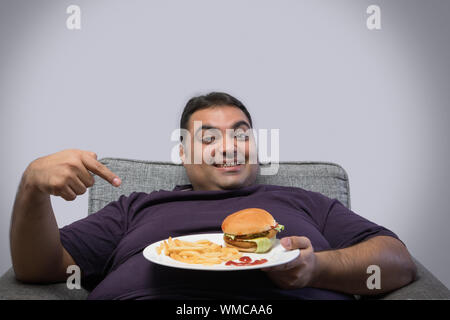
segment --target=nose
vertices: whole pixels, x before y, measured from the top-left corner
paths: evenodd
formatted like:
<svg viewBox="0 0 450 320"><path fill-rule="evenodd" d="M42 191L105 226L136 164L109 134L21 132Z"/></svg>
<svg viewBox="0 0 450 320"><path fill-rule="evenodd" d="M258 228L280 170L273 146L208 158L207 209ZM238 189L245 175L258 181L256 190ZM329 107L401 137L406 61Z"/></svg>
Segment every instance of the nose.
<svg viewBox="0 0 450 320"><path fill-rule="evenodd" d="M237 152L238 154L236 139L233 137L227 137L225 136L220 139L218 139L218 144L217 142L214 146L213 153L212 155L214 158L215 163L219 163L232 162L237 158Z"/></svg>
<svg viewBox="0 0 450 320"><path fill-rule="evenodd" d="M234 159L237 152L237 150L236 139L233 137L228 137L228 135L225 139L225 136L223 139L221 148L224 159Z"/></svg>

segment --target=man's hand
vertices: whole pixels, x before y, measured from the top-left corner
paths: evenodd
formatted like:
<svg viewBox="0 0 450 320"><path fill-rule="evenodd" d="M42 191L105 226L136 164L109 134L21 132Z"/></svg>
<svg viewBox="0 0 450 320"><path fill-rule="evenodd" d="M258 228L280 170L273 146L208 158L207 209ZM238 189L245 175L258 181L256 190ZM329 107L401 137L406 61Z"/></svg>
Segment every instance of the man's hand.
<svg viewBox="0 0 450 320"><path fill-rule="evenodd" d="M272 281L283 289L290 289L306 287L320 288L352 294L365 295L385 293L408 284L416 278L416 267L406 247L398 240L389 236L377 236L349 247L340 249L315 252L308 237L295 237L281 238L281 243L286 250L300 249L300 255L294 260L286 264L264 269ZM367 268L371 265L379 266L381 273L381 288L376 290L367 287Z"/></svg>
<svg viewBox="0 0 450 320"><path fill-rule="evenodd" d="M282 265L263 269L272 281L281 288L286 289L302 288L308 286L312 283L315 273L317 261L316 255L309 239L305 237L292 236L283 238L280 241L281 245L287 250L300 249L300 255L292 261Z"/></svg>
<svg viewBox="0 0 450 320"><path fill-rule="evenodd" d="M97 155L93 152L74 149L68 149L34 160L27 168L24 175L27 184L37 190L43 193L61 197L68 201L73 201L77 196L85 193L88 187L92 187L95 181L93 176L90 172L94 173L118 188L122 181L104 165L97 161Z"/></svg>

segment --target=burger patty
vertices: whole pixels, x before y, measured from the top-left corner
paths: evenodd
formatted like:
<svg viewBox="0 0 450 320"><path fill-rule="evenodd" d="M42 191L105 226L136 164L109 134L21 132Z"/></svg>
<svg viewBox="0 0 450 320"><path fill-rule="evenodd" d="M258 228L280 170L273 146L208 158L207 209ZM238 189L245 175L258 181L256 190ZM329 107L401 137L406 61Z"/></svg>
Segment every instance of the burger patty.
<svg viewBox="0 0 450 320"><path fill-rule="evenodd" d="M271 238L275 236L277 232L275 229L271 229L264 232L252 234L244 235L237 235L235 236L235 240L242 240L258 238L262 237L266 237Z"/></svg>
<svg viewBox="0 0 450 320"><path fill-rule="evenodd" d="M225 235L224 236L224 241L232 245L236 245L238 246L247 248L256 247L256 243L247 241L242 241L244 240L248 240L263 237L272 238L276 236L277 231L275 229L271 229L269 230L264 232L252 234L244 235L236 235L233 241L233 239Z"/></svg>
<svg viewBox="0 0 450 320"><path fill-rule="evenodd" d="M255 242L245 241L240 241L237 239L234 240L224 235L224 237L223 237L225 242L231 245L242 248L256 248L256 246L257 246Z"/></svg>

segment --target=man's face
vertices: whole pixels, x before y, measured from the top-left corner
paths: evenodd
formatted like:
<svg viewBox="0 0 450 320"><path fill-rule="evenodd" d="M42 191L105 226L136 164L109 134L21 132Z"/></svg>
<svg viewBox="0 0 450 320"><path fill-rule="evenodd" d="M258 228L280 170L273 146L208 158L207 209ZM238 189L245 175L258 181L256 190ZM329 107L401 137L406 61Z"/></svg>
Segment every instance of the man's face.
<svg viewBox="0 0 450 320"><path fill-rule="evenodd" d="M187 141L180 146L180 156L194 190L223 190L239 188L251 185L255 182L259 167L257 157L256 144L250 126L249 120L239 108L231 106L217 106L197 111L191 115L188 125L190 143ZM238 165L222 166L226 163Z"/></svg>

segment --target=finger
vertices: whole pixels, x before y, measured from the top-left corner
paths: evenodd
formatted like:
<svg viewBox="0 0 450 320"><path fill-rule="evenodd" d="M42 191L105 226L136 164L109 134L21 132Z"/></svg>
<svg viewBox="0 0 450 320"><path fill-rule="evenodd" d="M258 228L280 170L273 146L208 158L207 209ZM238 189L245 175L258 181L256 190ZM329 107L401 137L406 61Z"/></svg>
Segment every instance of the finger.
<svg viewBox="0 0 450 320"><path fill-rule="evenodd" d="M310 240L306 237L290 236L292 237L285 237L280 240L281 245L287 250L291 250L300 249L299 256L295 259L287 263L280 265L272 267L261 269L266 272L283 271L291 269L296 267L302 264L302 251L312 250L312 246Z"/></svg>
<svg viewBox="0 0 450 320"><path fill-rule="evenodd" d="M79 165L81 166L77 166L76 171L77 176L81 181L84 185L84 186L88 188L93 186L95 182L95 179L93 175L86 169L84 165Z"/></svg>
<svg viewBox="0 0 450 320"><path fill-rule="evenodd" d="M74 191L76 195L81 195L85 193L87 189L85 185L83 183L78 177L79 176L74 176L76 177L72 177L72 178L68 183L69 187Z"/></svg>
<svg viewBox="0 0 450 320"><path fill-rule="evenodd" d="M82 160L86 168L90 171L107 181L114 186L118 187L121 183L121 182L120 178L109 170L107 167L95 159L91 157L82 157Z"/></svg>
<svg viewBox="0 0 450 320"><path fill-rule="evenodd" d="M280 240L281 245L286 249L288 250L297 249L305 249L310 248L311 244L310 240L306 237L290 236L292 237L285 237Z"/></svg>
<svg viewBox="0 0 450 320"><path fill-rule="evenodd" d="M86 154L91 157L95 159L96 161L97 159L97 154L94 152L90 151L86 151Z"/></svg>
<svg viewBox="0 0 450 320"><path fill-rule="evenodd" d="M72 201L76 199L76 195L74 191L68 186L67 186L61 191L60 196L63 198L67 201Z"/></svg>

